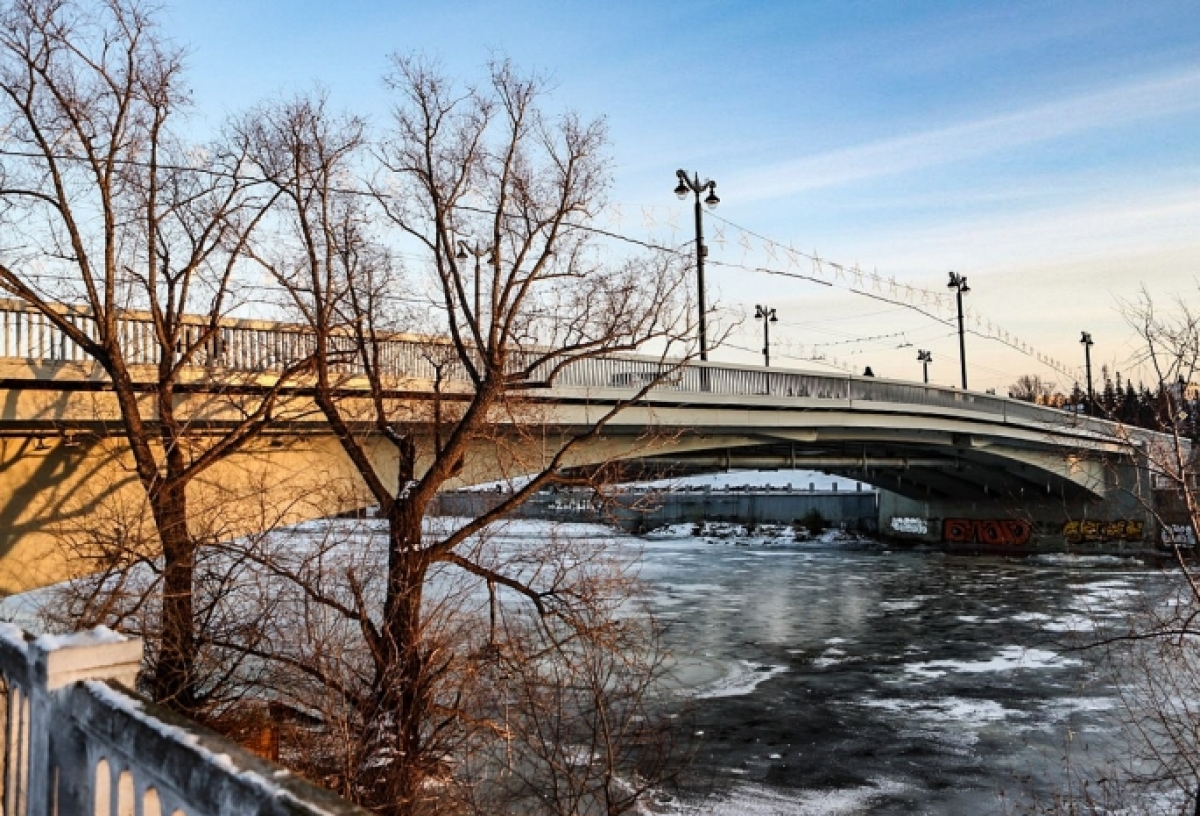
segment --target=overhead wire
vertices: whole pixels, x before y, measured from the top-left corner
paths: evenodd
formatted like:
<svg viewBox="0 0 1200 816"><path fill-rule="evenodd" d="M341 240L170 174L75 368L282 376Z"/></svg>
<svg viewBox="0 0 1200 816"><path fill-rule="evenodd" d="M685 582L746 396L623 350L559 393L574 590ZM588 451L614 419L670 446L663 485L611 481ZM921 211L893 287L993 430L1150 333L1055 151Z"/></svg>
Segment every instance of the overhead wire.
<svg viewBox="0 0 1200 816"><path fill-rule="evenodd" d="M812 275L768 267L710 259L709 265L798 280L837 289L919 314L936 323L955 328L955 320L935 314L919 305L899 300L848 284L841 286ZM850 267L781 243L714 213L709 213L711 218L760 241L764 247L774 247L792 256L802 257L817 265L828 264L842 275L849 268L858 279L867 274L879 286L885 282L875 273L865 273L856 265ZM989 321L988 325L997 329L996 333L985 333L964 325L964 331L982 339L1009 347L1066 376L1077 376L1056 360L1039 352ZM649 250L683 256L685 247L695 242L686 242L678 247L672 247L638 238L593 224L566 222L564 226ZM197 166L168 163L155 163L158 169L194 172L253 185L270 183L264 178ZM333 187L330 192L380 199L396 197L380 191ZM41 153L0 148L0 156L44 160L49 157ZM112 163L124 166L151 167L148 161L116 157ZM945 295L905 284L904 288L911 292L921 292L938 303ZM90 162L86 157L67 154L53 154L49 158L61 161ZM466 205L457 205L459 210L494 216L494 210ZM887 282L894 290L896 283L894 278ZM981 319L975 310L976 323Z"/></svg>

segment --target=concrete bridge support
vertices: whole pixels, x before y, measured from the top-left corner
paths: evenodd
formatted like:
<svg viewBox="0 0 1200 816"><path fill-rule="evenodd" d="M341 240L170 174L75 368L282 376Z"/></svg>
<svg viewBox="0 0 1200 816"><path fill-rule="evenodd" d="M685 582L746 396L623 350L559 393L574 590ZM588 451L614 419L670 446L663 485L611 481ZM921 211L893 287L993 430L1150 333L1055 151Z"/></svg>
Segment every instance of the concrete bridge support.
<svg viewBox="0 0 1200 816"><path fill-rule="evenodd" d="M100 570L126 553L154 554L153 527L144 491L136 476L126 443L117 436L67 444L60 439L0 438L0 593L12 593ZM213 542L360 506L365 501L362 487L331 436L263 439L203 473L189 489L192 533Z"/></svg>
<svg viewBox="0 0 1200 816"><path fill-rule="evenodd" d="M922 499L882 490L879 511L880 533L893 539L942 545L953 551L984 552L999 554L1025 552L1144 552L1153 548L1160 537L1156 501L1148 471L1129 463L1108 462L1099 475L1103 485L1094 494L1073 494L1031 491L1018 495L995 495L985 499L943 498Z"/></svg>

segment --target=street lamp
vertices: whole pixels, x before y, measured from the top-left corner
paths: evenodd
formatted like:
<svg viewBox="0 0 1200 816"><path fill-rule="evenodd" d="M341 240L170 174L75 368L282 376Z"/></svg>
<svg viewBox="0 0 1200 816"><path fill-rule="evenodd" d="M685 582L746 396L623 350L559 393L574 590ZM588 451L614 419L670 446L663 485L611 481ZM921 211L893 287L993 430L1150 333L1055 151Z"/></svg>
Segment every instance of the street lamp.
<svg viewBox="0 0 1200 816"><path fill-rule="evenodd" d="M711 209L716 207L720 200L715 193L716 182L711 180L701 181L698 173L690 180L685 170L677 170L679 182L674 192L681 200L685 199L690 191L695 195L695 216L698 304L699 315L698 328L700 359L707 362L706 311L704 273L704 259L707 254L707 248L703 245L701 194L707 190L708 194L702 202Z"/></svg>
<svg viewBox="0 0 1200 816"><path fill-rule="evenodd" d="M950 271L948 287L956 290L958 329L960 344L961 383L963 391L967 390L967 372L965 356L965 338L962 295L970 292L966 277Z"/></svg>
<svg viewBox="0 0 1200 816"><path fill-rule="evenodd" d="M1088 416L1092 415L1094 408L1094 396L1090 356L1090 349L1093 344L1093 339L1089 332L1083 331L1081 335L1080 343L1084 346L1085 352L1085 362L1087 385L1088 405L1087 410Z"/></svg>
<svg viewBox="0 0 1200 816"><path fill-rule="evenodd" d="M928 366L932 361L932 355L930 350L918 350L917 360L922 363L923 373L923 382L928 385Z"/></svg>
<svg viewBox="0 0 1200 816"><path fill-rule="evenodd" d="M769 367L770 360L769 351L769 325L774 322L777 322L776 310L763 305L756 305L756 309L755 320L759 319L763 320L764 332L764 344L763 348L764 362L764 367Z"/></svg>
<svg viewBox="0 0 1200 816"><path fill-rule="evenodd" d="M480 263L481 259L486 256L490 265L494 265L495 259L493 248L489 247L481 247L476 243L472 248L463 240L457 240L458 251L455 257L459 260L467 260L468 256L474 256L474 318L482 332L482 322L480 300L481 302Z"/></svg>

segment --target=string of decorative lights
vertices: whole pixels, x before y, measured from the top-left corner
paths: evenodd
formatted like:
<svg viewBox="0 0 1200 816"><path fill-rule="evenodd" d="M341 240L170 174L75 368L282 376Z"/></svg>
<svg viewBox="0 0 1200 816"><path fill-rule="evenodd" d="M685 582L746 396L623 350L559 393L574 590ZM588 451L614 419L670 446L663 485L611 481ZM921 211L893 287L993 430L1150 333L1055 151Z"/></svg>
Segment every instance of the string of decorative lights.
<svg viewBox="0 0 1200 816"><path fill-rule="evenodd" d="M884 279L877 270L863 271L857 263L851 266L822 258L815 250L810 253L769 238L714 213L708 216L718 223L718 233L712 241L723 245L726 239L720 224L740 232L739 244L743 250L743 263L707 259L710 265L807 281L916 311L937 322L950 325L949 308L954 298L943 292L901 283L893 276ZM1007 346L1066 376L1078 378L1080 372L1049 355L1043 353L990 320L985 320L978 310L968 306L964 317L975 325L965 330L972 335ZM678 248L640 239L592 224L568 223L564 226L659 252L682 256L690 252L691 242ZM265 184L266 180L246 174L196 166L160 163L155 165L159 169L184 171L225 178L250 186ZM751 239L757 240L763 251L774 264L786 263L788 269L744 263L755 248ZM339 187L330 192L374 198L394 198L384 192ZM47 157L40 153L0 148L0 156L43 160ZM648 229L656 227L655 207L642 207L643 222ZM150 162L117 157L113 163L124 166L150 167ZM88 163L87 157L63 153L51 156L54 160ZM675 234L679 230L677 209L668 211L667 225ZM609 206L610 220L615 220L619 230L623 215L619 204ZM486 215L495 214L487 209L460 205L459 210ZM799 272L801 262L810 263L812 274ZM946 316L931 310L946 311Z"/></svg>

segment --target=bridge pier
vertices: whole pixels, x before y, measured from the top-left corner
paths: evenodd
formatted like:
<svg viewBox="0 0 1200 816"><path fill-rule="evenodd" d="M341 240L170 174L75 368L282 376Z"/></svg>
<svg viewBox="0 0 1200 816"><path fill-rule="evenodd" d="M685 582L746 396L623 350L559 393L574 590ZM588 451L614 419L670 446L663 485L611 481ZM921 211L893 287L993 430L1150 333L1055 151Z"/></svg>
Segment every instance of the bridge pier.
<svg viewBox="0 0 1200 816"><path fill-rule="evenodd" d="M152 522L144 490L138 481L127 445L122 437L81 437L71 440L53 436L0 438L0 595L18 592L112 567L124 559L157 554ZM202 540L220 541L365 505L365 491L331 435L301 437L265 437L199 475L188 491L191 532Z"/></svg>
<svg viewBox="0 0 1200 816"><path fill-rule="evenodd" d="M997 495L972 499L939 497L922 499L881 490L879 509L879 529L882 536L893 541L938 545L955 552L1014 554L1063 552L1121 554L1153 552L1160 539L1160 501L1151 488L1149 472L1130 463L1108 463L1100 495L1069 495L1064 491L1030 491L1017 495Z"/></svg>

